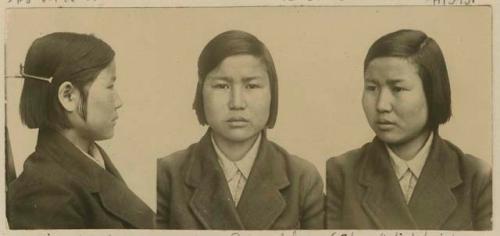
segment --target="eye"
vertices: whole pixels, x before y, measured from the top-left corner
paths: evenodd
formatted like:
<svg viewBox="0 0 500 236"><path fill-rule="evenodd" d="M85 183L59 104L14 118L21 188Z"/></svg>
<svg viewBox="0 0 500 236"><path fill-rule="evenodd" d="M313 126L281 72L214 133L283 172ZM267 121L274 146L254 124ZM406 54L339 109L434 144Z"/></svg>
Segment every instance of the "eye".
<svg viewBox="0 0 500 236"><path fill-rule="evenodd" d="M407 89L403 87L398 86L394 86L393 88L392 86L392 91L396 92L400 92L408 90Z"/></svg>
<svg viewBox="0 0 500 236"><path fill-rule="evenodd" d="M108 89L114 89L114 84L110 84L112 85L107 86Z"/></svg>
<svg viewBox="0 0 500 236"><path fill-rule="evenodd" d="M370 84L366 84L365 86L365 90L370 91L374 91L378 88L374 85Z"/></svg>
<svg viewBox="0 0 500 236"><path fill-rule="evenodd" d="M261 85L259 84L254 83L250 83L246 85L246 88L249 89L254 89L261 88Z"/></svg>
<svg viewBox="0 0 500 236"><path fill-rule="evenodd" d="M217 84L213 84L212 87L212 88L219 89L228 89L229 87L229 85L225 83L215 83Z"/></svg>

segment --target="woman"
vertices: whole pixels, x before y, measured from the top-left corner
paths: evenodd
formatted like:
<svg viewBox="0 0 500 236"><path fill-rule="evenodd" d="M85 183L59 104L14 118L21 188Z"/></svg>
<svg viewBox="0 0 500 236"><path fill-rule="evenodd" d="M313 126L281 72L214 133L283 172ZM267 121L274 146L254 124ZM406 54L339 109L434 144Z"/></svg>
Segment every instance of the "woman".
<svg viewBox="0 0 500 236"><path fill-rule="evenodd" d="M24 164L24 172L8 186L8 200L9 226L14 229L85 229L108 228L154 228L154 213L128 188L117 170L102 148L97 145L94 141L110 139L113 135L118 116L117 111L123 104L114 86L116 79L114 57L115 53L109 45L94 36L74 33L52 33L35 40L29 49L21 75L25 79L20 102L20 111L22 122L30 128L39 128L38 139L35 152L28 157Z"/></svg>
<svg viewBox="0 0 500 236"><path fill-rule="evenodd" d="M401 30L386 35L377 40L369 50L364 62L364 87L362 105L369 124L376 135L373 141L338 157L331 158L327 163L327 227L335 229L425 229L458 230L484 230L491 229L492 206L491 169L488 164L477 158L463 153L460 149L439 135L439 126L448 121L451 115L451 107L450 86L445 61L438 44L431 38L422 32L413 30Z"/></svg>
<svg viewBox="0 0 500 236"><path fill-rule="evenodd" d="M201 140L185 149L158 160L157 181L157 227L175 229L300 229L322 228L324 223L323 183L316 169L308 162L290 154L286 150L266 138L265 130L274 126L277 114L277 78L273 60L265 45L252 35L241 31L228 31L218 35L209 42L203 50L198 61L198 85L193 107L201 124L208 124L209 128Z"/></svg>

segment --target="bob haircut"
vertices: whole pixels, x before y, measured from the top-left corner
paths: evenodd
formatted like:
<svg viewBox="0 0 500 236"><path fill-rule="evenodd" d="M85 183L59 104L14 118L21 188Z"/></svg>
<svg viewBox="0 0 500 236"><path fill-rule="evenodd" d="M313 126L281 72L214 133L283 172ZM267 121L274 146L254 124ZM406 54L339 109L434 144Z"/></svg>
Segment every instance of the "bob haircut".
<svg viewBox="0 0 500 236"><path fill-rule="evenodd" d="M65 32L56 32L40 37L33 42L27 53L24 65L25 78L20 101L20 114L22 122L30 128L46 128L63 129L72 128L63 108L58 99L58 91L59 87L63 82L68 81L72 83L82 95L82 103L79 107L79 111L83 118L86 119L86 102L88 94L88 88L103 69L110 64L114 58L115 52L108 44L92 35L81 34ZM52 77L53 79L51 83L30 78L28 75L48 78Z"/></svg>
<svg viewBox="0 0 500 236"><path fill-rule="evenodd" d="M369 49L364 62L364 72L372 60L382 57L400 57L405 59L417 66L418 72L423 84L424 91L429 111L427 123L427 127L437 132L439 125L447 122L451 116L451 95L449 79L446 65L444 57L440 48L436 41L420 31L414 30L400 30L383 36L373 43Z"/></svg>
<svg viewBox="0 0 500 236"><path fill-rule="evenodd" d="M203 98L202 94L204 82L208 73L214 69L226 58L231 56L245 54L254 56L260 59L265 64L270 82L271 101L269 118L266 124L267 128L273 128L277 118L278 96L278 85L276 72L274 62L269 51L263 43L253 35L244 31L232 30L221 33L214 38L205 46L200 55L198 61L198 82L193 107L196 113L198 120L201 125L206 125L207 123L204 110Z"/></svg>

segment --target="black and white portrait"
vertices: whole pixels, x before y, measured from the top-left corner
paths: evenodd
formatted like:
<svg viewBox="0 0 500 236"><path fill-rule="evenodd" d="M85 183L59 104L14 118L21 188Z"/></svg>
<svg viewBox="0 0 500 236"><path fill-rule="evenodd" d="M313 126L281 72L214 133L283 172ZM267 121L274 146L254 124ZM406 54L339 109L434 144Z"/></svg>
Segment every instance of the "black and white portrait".
<svg viewBox="0 0 500 236"><path fill-rule="evenodd" d="M298 234L330 235L344 231L366 236L391 231L459 233L484 230L487 235L497 228L495 196L496 178L495 99L498 86L496 75L498 36L497 3L488 0L454 6L448 1L424 1L417 3L371 3L355 1L272 1L261 5L247 1L236 3L206 2L167 3L162 1L106 3L98 1L33 1L9 1L4 11L4 46L5 148L4 221L6 236L41 232L45 235L55 232L120 234L162 234L180 230L187 235L234 232L269 235L296 230Z"/></svg>

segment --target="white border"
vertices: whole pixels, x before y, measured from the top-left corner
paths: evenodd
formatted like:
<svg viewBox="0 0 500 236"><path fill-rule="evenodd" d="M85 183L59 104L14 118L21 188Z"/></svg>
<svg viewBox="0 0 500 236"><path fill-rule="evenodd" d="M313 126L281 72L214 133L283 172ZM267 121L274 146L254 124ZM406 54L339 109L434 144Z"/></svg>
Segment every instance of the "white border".
<svg viewBox="0 0 500 236"><path fill-rule="evenodd" d="M497 111L500 111L500 74L497 68L500 64L500 20L498 15L500 14L499 3L494 0L475 0L472 5L488 5L492 7L493 19L493 100L493 164L494 176L493 185L494 213L493 217L494 231L475 232L463 231L434 231L382 230L291 230L283 231L279 230L267 231L226 231L164 230L8 230L5 215L5 192L0 193L0 235L48 235L52 236L65 235L176 235L218 235L239 236L262 235L291 236L310 235L333 236L357 236L361 235L392 236L445 236L480 235L498 235L500 231L499 223L500 219L499 214L500 210L497 203L500 179L499 165L495 158L500 157L500 140L496 137L500 130L500 118ZM388 6L422 6L451 7L466 6L474 0L351 0L237 0L231 1L213 0L108 0L3 0L0 4L1 9L0 14L3 23L0 27L0 33L2 33L1 43L3 46L5 39L5 25L9 23L5 21L5 8L48 8L61 7L65 8L82 7L116 7L120 8L131 7L145 8L164 7L234 7L257 6ZM0 47L0 74L4 76L4 47ZM5 150L4 135L0 135L0 150ZM4 90L4 83L0 83L0 97L5 97ZM5 106L0 106L0 112L5 118ZM5 175L0 175L1 184L5 182ZM4 166L4 158L0 158L0 165ZM0 117L0 122L4 125L4 119ZM439 6L435 6L434 2L440 2Z"/></svg>

